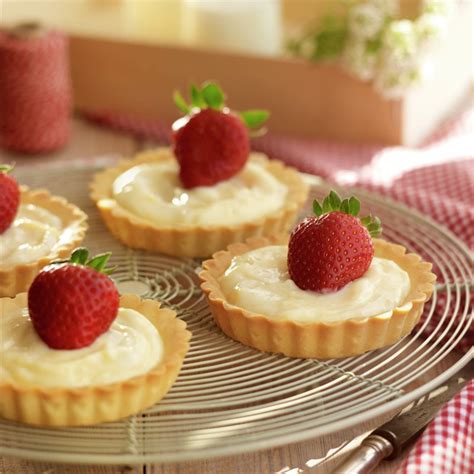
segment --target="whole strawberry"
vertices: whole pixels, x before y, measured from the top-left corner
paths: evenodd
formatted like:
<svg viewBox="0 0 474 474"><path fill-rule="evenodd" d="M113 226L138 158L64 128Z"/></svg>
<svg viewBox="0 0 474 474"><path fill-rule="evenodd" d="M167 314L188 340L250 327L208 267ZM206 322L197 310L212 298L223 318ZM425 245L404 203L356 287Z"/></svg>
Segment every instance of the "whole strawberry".
<svg viewBox="0 0 474 474"><path fill-rule="evenodd" d="M250 148L248 128L252 129L261 126L268 117L267 111L251 110L237 114L224 106L225 97L221 89L215 83L205 83L200 89L194 85L190 86L192 102L189 106L179 93L175 92L174 98L176 105L187 115L173 123L173 133L174 153L180 166L180 178L185 188L192 188L198 186L210 186L232 177L242 169L248 159Z"/></svg>
<svg viewBox="0 0 474 474"><path fill-rule="evenodd" d="M316 199L313 203L313 209L316 217L309 217L302 221L293 231L290 237L288 252L288 265L289 275L299 288L319 292L335 291L360 277L368 270L374 255L372 236L376 236L381 232L380 221L377 217L368 216L361 219L357 218L360 208L360 202L354 197L341 201L340 197L332 190L321 206Z"/></svg>
<svg viewBox="0 0 474 474"><path fill-rule="evenodd" d="M54 349L76 349L88 346L94 342L100 335L107 331L117 315L119 304L119 294L112 280L107 275L113 270L105 268L111 253L101 254L89 260L88 249L80 248L74 251L69 261L56 262L46 267L37 275L28 292L28 304L29 314L34 328L41 339L50 347Z"/></svg>
<svg viewBox="0 0 474 474"><path fill-rule="evenodd" d="M14 178L9 173L12 169L12 167L7 165L0 165L0 234L4 233L11 225L14 220L17 213L20 201L20 192L18 184Z"/></svg>

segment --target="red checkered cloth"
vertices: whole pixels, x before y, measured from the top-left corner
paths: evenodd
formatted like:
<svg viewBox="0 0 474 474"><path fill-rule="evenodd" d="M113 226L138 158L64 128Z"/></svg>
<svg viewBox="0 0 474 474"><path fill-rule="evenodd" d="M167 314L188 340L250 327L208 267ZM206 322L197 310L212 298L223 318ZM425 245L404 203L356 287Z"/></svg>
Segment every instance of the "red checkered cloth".
<svg viewBox="0 0 474 474"><path fill-rule="evenodd" d="M474 210L472 206L474 195L474 108L456 119L447 123L421 147L417 149L398 147L385 148L372 146L327 143L319 141L267 136L259 140L256 144L258 148L272 157L283 160L303 171L319 175L328 180L345 185L353 185L367 188L389 196L421 211L451 230L473 250Z"/></svg>
<svg viewBox="0 0 474 474"><path fill-rule="evenodd" d="M254 141L253 148L285 162L303 171L318 175L337 184L360 186L389 196L417 209L447 227L470 248L474 249L474 210L472 206L474 195L474 108L443 125L433 136L417 149L341 144L269 135ZM472 381L457 397L447 404L426 430L400 469L399 473L462 474L474 474L474 384ZM159 122L133 119L115 114L87 114L95 121L117 129L166 143L170 140L169 126ZM459 349L467 352L474 345L474 328L462 339Z"/></svg>
<svg viewBox="0 0 474 474"><path fill-rule="evenodd" d="M448 402L425 431L397 472L399 474L472 474L474 470L474 381L471 381L455 398Z"/></svg>

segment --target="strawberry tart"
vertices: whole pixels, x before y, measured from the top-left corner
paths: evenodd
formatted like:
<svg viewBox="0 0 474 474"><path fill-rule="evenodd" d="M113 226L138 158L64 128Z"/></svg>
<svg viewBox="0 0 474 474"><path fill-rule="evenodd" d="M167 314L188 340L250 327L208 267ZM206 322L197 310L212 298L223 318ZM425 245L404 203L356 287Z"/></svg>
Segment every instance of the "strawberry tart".
<svg viewBox="0 0 474 474"><path fill-rule="evenodd" d="M308 194L308 186L297 171L258 153L250 153L249 130L261 127L268 115L265 111L253 110L239 113L229 110L224 104L224 96L217 84L207 83L200 88L191 86L192 105L188 105L179 94L175 94L175 101L186 115L173 124L173 147L144 152L131 160L120 163L117 167L100 172L94 177L91 187L91 195L111 233L127 246L179 256L205 257L233 242L238 242L252 236L282 233L290 229Z"/></svg>
<svg viewBox="0 0 474 474"><path fill-rule="evenodd" d="M381 231L381 224L378 218L370 216L359 218L360 202L354 197L342 200L333 190L322 205L315 200L313 207L316 215L305 219L295 227L290 237L254 238L214 254L212 259L204 262L200 278L216 323L231 338L258 349L302 358L337 358L351 356L392 344L412 331L433 291L435 276L431 271L431 263L423 262L418 255L406 253L405 247L375 238Z"/></svg>
<svg viewBox="0 0 474 474"><path fill-rule="evenodd" d="M158 301L142 300L133 294L120 296L108 274L112 271L106 267L110 253L90 258L86 249L81 248L74 251L69 261L53 262L38 274L27 293L22 293L13 298L0 298L0 321L2 337L0 341L0 416L23 423L45 426L62 426L85 425L116 420L138 412L158 402L168 391L178 374L188 349L190 336L185 323L177 318L173 311L160 308Z"/></svg>
<svg viewBox="0 0 474 474"><path fill-rule="evenodd" d="M47 190L31 190L24 186L20 187L10 173L11 166L0 166L0 296L14 296L18 293L27 290L31 282L41 268L59 257L68 256L75 247L82 242L87 228L86 221L87 217L85 213L62 198L50 195Z"/></svg>

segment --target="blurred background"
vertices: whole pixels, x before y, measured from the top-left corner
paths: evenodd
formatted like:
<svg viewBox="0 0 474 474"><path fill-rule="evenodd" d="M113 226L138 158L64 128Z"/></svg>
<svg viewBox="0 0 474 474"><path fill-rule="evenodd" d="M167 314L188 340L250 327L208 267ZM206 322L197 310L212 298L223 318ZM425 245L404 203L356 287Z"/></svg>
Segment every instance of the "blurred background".
<svg viewBox="0 0 474 474"><path fill-rule="evenodd" d="M343 15L347 5L364 2L342 0L2 0L2 21L9 25L22 21L34 20L63 29L71 33L165 44L176 44L237 51L255 54L279 55L285 52L285 38L299 30L303 30L317 22L320 18L329 13ZM398 4L396 15L402 18L414 18L419 15L423 0L401 0L397 2L380 0L375 4ZM450 0L459 3L471 3L466 1Z"/></svg>
<svg viewBox="0 0 474 474"><path fill-rule="evenodd" d="M271 110L270 130L279 134L360 143L419 145L447 118L464 106L472 98L473 58L473 3L469 0L3 0L1 4L1 25L5 31L23 22L37 22L50 29L55 28L70 35L69 59L75 110L98 114L119 113L138 118L160 120L167 125L178 116L170 97L175 88L188 88L189 83L213 79L220 83L231 99L230 106L238 109L259 107Z"/></svg>

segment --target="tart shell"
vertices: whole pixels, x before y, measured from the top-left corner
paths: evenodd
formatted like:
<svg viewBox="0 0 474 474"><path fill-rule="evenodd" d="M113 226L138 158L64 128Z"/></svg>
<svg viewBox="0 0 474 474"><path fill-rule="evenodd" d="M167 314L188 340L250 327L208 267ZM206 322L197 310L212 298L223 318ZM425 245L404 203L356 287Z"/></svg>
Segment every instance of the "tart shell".
<svg viewBox="0 0 474 474"><path fill-rule="evenodd" d="M117 420L132 415L153 405L165 396L177 377L188 349L191 333L186 330L186 323L176 317L176 313L169 309L162 309L156 300L141 300L137 295L123 295L120 299L120 306L133 309L143 314L158 329L164 345L164 353L162 361L148 372L124 381L106 385L74 388L55 388L32 386L20 386L5 380L0 380L0 416L18 422L42 426L68 426L89 425ZM0 300L0 309L5 312L9 304L25 307L27 299L25 292L12 299L4 298Z"/></svg>
<svg viewBox="0 0 474 474"><path fill-rule="evenodd" d="M117 177L128 169L144 163L176 159L168 147L142 153L133 159L120 162L117 167L105 170L95 175L91 184L91 198L95 203L106 225L112 234L126 246L175 256L192 257L208 257L218 250L226 248L229 244L242 241L253 236L282 234L291 228L298 213L307 199L309 187L298 172L278 161L265 159L264 155L252 154L251 160L261 162L269 172L288 187L288 195L285 205L276 212L252 222L218 226L158 226L127 211L113 199L112 190L113 183Z"/></svg>
<svg viewBox="0 0 474 474"><path fill-rule="evenodd" d="M32 262L18 264L6 267L0 266L0 297L7 296L12 297L21 292L27 291L33 280L41 269L56 259L68 257L74 249L83 241L87 228L87 215L76 206L68 202L62 197L54 196L44 189L31 190L25 186L21 186L21 204L33 204L38 206L51 212L60 218L63 224L63 228L67 230L62 241L57 244L48 255Z"/></svg>
<svg viewBox="0 0 474 474"><path fill-rule="evenodd" d="M274 320L264 315L254 313L228 303L220 287L218 280L229 266L233 257L263 246L288 243L288 236L279 237L250 239L246 242L229 246L228 250L217 252L212 259L203 262L203 270L200 274L201 286L207 297L215 322L227 336L244 344L266 352L279 353L293 357L323 359L349 357L390 345L394 343L411 332L422 314L424 305L429 299L433 291L436 277L431 271L432 264L423 261L417 254L407 254L405 247L374 238L375 256L392 260L409 274L411 284L409 293L403 303L392 311L384 313L379 316L355 318L332 323L316 322L304 323L287 320Z"/></svg>

